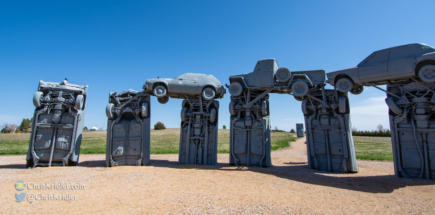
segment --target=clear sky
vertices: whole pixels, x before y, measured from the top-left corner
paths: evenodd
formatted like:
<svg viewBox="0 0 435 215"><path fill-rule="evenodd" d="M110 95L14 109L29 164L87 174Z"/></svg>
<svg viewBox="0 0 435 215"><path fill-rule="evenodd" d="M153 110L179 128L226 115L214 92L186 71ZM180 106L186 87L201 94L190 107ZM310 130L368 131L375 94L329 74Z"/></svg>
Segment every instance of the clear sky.
<svg viewBox="0 0 435 215"><path fill-rule="evenodd" d="M224 85L232 74L251 73L258 59L275 58L280 67L286 67L293 71L323 69L328 72L355 66L373 51L399 45L418 42L435 46L435 1L391 1L209 1L106 1L0 1L0 124L7 123L19 124L23 118L31 118L34 110L32 99L40 80L58 82L68 78L70 83L89 86L85 123L89 127L106 127L107 121L105 113L109 93L132 89L140 91L146 79L159 77L164 78L174 78L184 73L202 73L215 75ZM352 124L360 130L373 130L379 124L389 128L387 107L384 102L385 93L368 86L360 96L350 96ZM270 96L271 126L287 130L295 127L295 123L304 122L300 103L289 95L276 94ZM180 127L181 99L170 99L166 105L159 104L156 98L152 96L151 113L151 123L162 122L168 127ZM224 99L220 100L219 125L229 125L228 103L230 96L227 92Z"/></svg>

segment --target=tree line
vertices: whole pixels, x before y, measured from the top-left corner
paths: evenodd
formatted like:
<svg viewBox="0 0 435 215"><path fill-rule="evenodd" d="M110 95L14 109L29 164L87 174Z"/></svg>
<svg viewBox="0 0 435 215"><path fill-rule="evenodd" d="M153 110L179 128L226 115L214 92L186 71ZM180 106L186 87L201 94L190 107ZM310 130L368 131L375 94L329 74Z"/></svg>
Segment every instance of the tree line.
<svg viewBox="0 0 435 215"><path fill-rule="evenodd" d="M384 129L382 125L378 125L377 128L377 130L367 131L369 130L363 131L358 131L357 128L353 127L352 130L352 135L355 136L367 136L384 137L391 137L391 131L388 129Z"/></svg>

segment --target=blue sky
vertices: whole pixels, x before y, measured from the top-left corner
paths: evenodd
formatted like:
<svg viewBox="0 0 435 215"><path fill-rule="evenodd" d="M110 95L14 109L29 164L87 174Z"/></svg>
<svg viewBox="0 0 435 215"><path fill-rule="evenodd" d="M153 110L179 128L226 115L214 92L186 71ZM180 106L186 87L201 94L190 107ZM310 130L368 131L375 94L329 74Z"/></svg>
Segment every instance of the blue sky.
<svg viewBox="0 0 435 215"><path fill-rule="evenodd" d="M0 1L0 83L1 88L0 123L20 123L22 119L32 117L34 109L32 99L40 80L58 82L68 78L70 83L89 86L85 124L89 127L106 127L105 107L108 101L108 93L129 89L140 90L148 78L174 78L186 72L212 74L225 84L231 74L251 73L257 60L275 57L281 67L286 67L293 71L320 69L330 72L354 66L374 51L398 45L420 42L435 46L435 1L235 1L191 1ZM359 129L370 130L381 124L385 127L389 127L387 108L384 101L385 93L369 86L360 96L350 96L352 124ZM300 104L291 95L276 95L270 97L272 126L287 130L295 127L295 123L304 122ZM180 121L181 99L172 99L166 104L161 106L153 96L151 107L153 124L160 120L168 127L179 127ZM230 94L220 101L219 121L220 126L229 124L228 106Z"/></svg>

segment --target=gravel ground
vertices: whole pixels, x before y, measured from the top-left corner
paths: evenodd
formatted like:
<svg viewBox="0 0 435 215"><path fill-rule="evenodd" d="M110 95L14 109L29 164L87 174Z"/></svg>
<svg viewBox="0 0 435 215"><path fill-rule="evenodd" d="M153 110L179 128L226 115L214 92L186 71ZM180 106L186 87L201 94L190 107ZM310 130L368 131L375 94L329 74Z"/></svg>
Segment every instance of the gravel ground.
<svg viewBox="0 0 435 215"><path fill-rule="evenodd" d="M19 213L90 213L95 214L108 213L185 214L223 213L246 214L297 214L301 213L318 214L435 214L435 180L401 179L394 177L393 162L358 161L359 174L334 174L308 169L307 164L305 139L300 139L289 147L272 152L274 166L269 168L247 167L239 168L228 165L228 154L218 154L219 165L213 166L189 165L177 165L178 155L151 155L151 165L140 167L131 166L104 168L105 155L81 155L79 167L60 167L25 169L25 156L0 156L0 214ZM80 190L46 189L34 189L39 185L48 185L78 185L82 186ZM15 193L27 192L27 196L36 196L40 200L16 202ZM41 200L44 197L52 194L57 197L70 195L69 200ZM27 188L23 191L18 191L14 188L16 181L25 181ZM77 198L71 201L71 195Z"/></svg>

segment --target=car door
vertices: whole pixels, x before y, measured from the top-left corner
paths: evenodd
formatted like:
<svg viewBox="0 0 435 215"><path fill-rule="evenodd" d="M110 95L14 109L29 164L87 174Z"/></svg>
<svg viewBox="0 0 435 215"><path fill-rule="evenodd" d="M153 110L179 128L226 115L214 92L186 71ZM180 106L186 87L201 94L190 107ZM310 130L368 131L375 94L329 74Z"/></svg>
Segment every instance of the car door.
<svg viewBox="0 0 435 215"><path fill-rule="evenodd" d="M257 72L257 71L252 74L249 75L253 76L254 87L273 87L274 85L274 72L271 70L266 70L268 71L263 70Z"/></svg>
<svg viewBox="0 0 435 215"><path fill-rule="evenodd" d="M388 65L389 69L389 74L391 78L399 78L410 77L414 76L414 62L415 58L414 53L412 49L414 45L408 45L404 46L398 47L391 49L389 61Z"/></svg>
<svg viewBox="0 0 435 215"><path fill-rule="evenodd" d="M189 94L196 93L198 89L198 87L197 78L193 76L181 76L172 80L171 79L172 93L185 93Z"/></svg>
<svg viewBox="0 0 435 215"><path fill-rule="evenodd" d="M388 67L389 49L385 49L387 50L382 50L375 52L359 65L358 66L358 72L359 76L362 81L372 81L383 80L388 77Z"/></svg>

